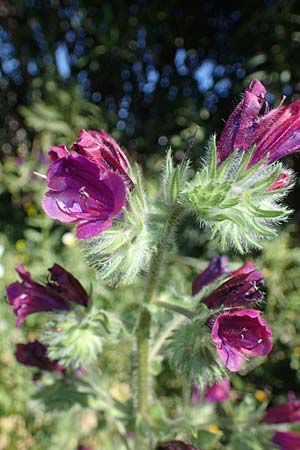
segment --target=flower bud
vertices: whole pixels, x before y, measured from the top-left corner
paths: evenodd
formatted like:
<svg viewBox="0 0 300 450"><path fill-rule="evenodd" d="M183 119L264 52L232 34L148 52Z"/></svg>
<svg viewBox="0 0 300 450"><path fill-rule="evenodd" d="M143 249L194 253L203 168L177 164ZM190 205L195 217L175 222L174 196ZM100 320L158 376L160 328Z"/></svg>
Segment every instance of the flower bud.
<svg viewBox="0 0 300 450"><path fill-rule="evenodd" d="M55 360L51 360L47 355L47 347L40 342L36 340L35 341L25 344L18 343L16 347L15 357L18 362L24 365L37 367L43 370L50 371L56 371L61 372L66 369Z"/></svg>

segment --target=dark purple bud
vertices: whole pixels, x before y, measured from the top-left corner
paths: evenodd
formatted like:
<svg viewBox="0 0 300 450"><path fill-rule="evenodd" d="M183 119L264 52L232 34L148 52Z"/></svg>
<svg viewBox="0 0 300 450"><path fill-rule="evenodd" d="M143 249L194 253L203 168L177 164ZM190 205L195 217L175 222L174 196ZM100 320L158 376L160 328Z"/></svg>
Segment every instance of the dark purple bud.
<svg viewBox="0 0 300 450"><path fill-rule="evenodd" d="M49 216L62 222L76 223L77 227L76 234L79 239L88 239L111 227L114 218L120 217L122 208L125 204L126 196L125 184L120 176L112 172L101 173L97 165L87 159L86 157L78 155L69 155L53 162L50 166L47 173L47 184L49 189L43 198L42 204L44 210Z"/></svg>
<svg viewBox="0 0 300 450"><path fill-rule="evenodd" d="M185 444L184 442L175 440L174 441L170 441L159 443L157 447L156 446L156 450L199 450L198 448L191 444Z"/></svg>
<svg viewBox="0 0 300 450"><path fill-rule="evenodd" d="M300 102L296 101L282 109L283 100L277 107L270 111L265 97L266 93L266 88L257 80L253 80L246 91L243 100L239 103L230 116L221 135L217 145L218 163L222 164L232 152L237 149L246 150L255 145L255 149L249 164L250 167L263 159L269 152L268 164L277 160L300 149Z"/></svg>
<svg viewBox="0 0 300 450"><path fill-rule="evenodd" d="M300 433L284 432L275 432L275 433L272 439L272 442L278 446L280 450L299 450L300 448Z"/></svg>
<svg viewBox="0 0 300 450"><path fill-rule="evenodd" d="M193 284L192 291L192 295L196 295L203 287L210 284L222 275L229 271L227 264L226 266L228 260L227 256L215 256L211 261L205 270L198 275L195 280Z"/></svg>
<svg viewBox="0 0 300 450"><path fill-rule="evenodd" d="M242 309L224 313L217 316L212 329L212 339L216 346L217 352L224 365L232 372L238 371L241 367L245 356L263 356L268 354L272 348L272 344L270 339L272 334L265 321L260 316L262 312L250 309Z"/></svg>
<svg viewBox="0 0 300 450"><path fill-rule="evenodd" d="M206 402L211 403L221 403L225 402L229 399L230 393L230 380L228 379L224 379L220 382L216 384L215 384L208 389L205 394L204 398Z"/></svg>
<svg viewBox="0 0 300 450"><path fill-rule="evenodd" d="M217 308L221 306L227 307L240 306L256 302L262 300L264 293L259 289L264 285L264 281L262 273L258 271L253 263L249 261L236 271L232 272L228 280L223 283L209 295L201 301L209 308Z"/></svg>
<svg viewBox="0 0 300 450"><path fill-rule="evenodd" d="M85 290L76 278L62 267L58 264L54 264L49 270L50 274L50 281L49 286L53 287L58 293L68 301L71 301L83 306L87 306L88 302L88 296Z"/></svg>
<svg viewBox="0 0 300 450"><path fill-rule="evenodd" d="M49 270L51 274L51 278L47 284L43 285L32 280L30 273L26 271L23 266L17 266L16 269L22 280L21 282L14 282L7 287L7 294L9 302L18 318L15 326L20 327L27 315L39 312L61 310L69 310L70 306L69 302L77 303L83 306L87 306L88 298L86 292L78 281L68 272L56 263Z"/></svg>
<svg viewBox="0 0 300 450"><path fill-rule="evenodd" d="M77 448L77 450L94 450L90 447L87 447L81 444L79 444Z"/></svg>
<svg viewBox="0 0 300 450"><path fill-rule="evenodd" d="M43 311L62 310L69 310L70 308L65 299L57 292L47 286L42 285L32 280L31 275L27 272L23 266L17 266L16 269L22 280L22 282L14 282L7 287L7 294L9 302L18 318L15 326L20 327L27 315Z"/></svg>
<svg viewBox="0 0 300 450"><path fill-rule="evenodd" d="M57 371L61 372L65 370L65 369L58 361L49 359L47 355L47 347L37 340L26 344L17 343L15 355L17 361L22 364L28 366L32 366L37 367L43 370L52 371Z"/></svg>
<svg viewBox="0 0 300 450"><path fill-rule="evenodd" d="M101 172L114 172L121 175L127 187L133 189L133 183L127 173L130 166L128 160L116 141L103 130L99 132L93 130L88 132L84 129L80 132L79 139L73 145L71 149L72 150L86 157L97 165Z"/></svg>
<svg viewBox="0 0 300 450"><path fill-rule="evenodd" d="M280 405L275 406L268 409L265 416L263 420L266 423L272 424L279 423L293 423L300 422L300 400L292 400L294 401L289 401Z"/></svg>

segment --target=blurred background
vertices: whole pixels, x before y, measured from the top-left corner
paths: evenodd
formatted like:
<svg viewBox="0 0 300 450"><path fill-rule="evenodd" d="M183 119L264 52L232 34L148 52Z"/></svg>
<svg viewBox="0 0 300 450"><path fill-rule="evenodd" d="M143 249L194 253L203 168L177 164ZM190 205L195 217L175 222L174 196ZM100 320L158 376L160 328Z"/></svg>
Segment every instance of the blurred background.
<svg viewBox="0 0 300 450"><path fill-rule="evenodd" d="M46 187L34 171L45 173L47 169L47 153L50 145L72 143L81 129L106 129L125 148L131 161L137 160L145 171L150 190L157 190L157 179L166 150L171 145L179 162L195 136L191 154L194 163L198 164L212 131L220 132L226 119L251 79L257 78L267 86L270 105L276 105L284 95L291 101L300 97L300 3L292 0L201 1L194 4L177 0L162 1L130 0L101 1L83 0L0 0L0 276L2 299L0 307L0 450L74 448L77 438L69 439L74 430L73 418L65 413L59 422L29 399L35 387L31 381L32 371L16 364L14 357L15 343L36 337L39 320L33 317L21 331L14 328L14 316L5 301L5 284L16 280L15 264L25 264L36 277L45 277L46 269L56 261L71 269L87 288L93 283L93 291L104 303L119 295L94 282L96 274L85 265L71 228L53 222L41 212L40 201ZM265 363L250 373L235 377L234 386L238 391L248 393L257 401L284 399L289 390L299 394L300 366L300 259L299 236L300 209L299 182L287 201L296 212L277 240L266 244L263 251L252 256L266 278L266 314L274 334L274 351ZM182 257L195 258L200 263L217 253L217 243L207 243L208 234L198 232L191 219L183 225L179 240ZM83 431L107 425L88 415L79 418ZM300 160L297 154L285 160L288 166L300 172ZM198 270L195 262L187 273L187 283L191 283ZM167 378L169 367L161 367L161 380ZM234 254L233 259L237 264L241 260ZM78 262L74 268L74 257Z"/></svg>

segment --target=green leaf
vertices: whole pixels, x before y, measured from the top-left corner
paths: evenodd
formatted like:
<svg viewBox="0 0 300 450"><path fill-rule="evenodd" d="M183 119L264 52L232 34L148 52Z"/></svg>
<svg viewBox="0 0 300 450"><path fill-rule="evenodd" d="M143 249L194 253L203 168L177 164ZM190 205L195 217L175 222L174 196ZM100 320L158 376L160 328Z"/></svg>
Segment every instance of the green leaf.
<svg viewBox="0 0 300 450"><path fill-rule="evenodd" d="M88 407L92 392L88 384L82 381L77 380L68 376L68 378L61 381L58 381L51 385L43 386L35 395L33 398L43 403L47 411L59 411L61 412L68 411L77 404L83 407Z"/></svg>

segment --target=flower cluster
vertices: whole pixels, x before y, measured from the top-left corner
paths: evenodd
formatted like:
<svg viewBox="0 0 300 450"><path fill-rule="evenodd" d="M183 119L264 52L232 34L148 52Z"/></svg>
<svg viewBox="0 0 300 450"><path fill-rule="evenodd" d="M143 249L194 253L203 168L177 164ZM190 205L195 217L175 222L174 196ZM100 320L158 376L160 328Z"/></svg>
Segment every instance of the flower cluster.
<svg viewBox="0 0 300 450"><path fill-rule="evenodd" d="M207 268L197 276L193 286L193 294L195 295L206 286L216 281L220 277L225 274L227 275L226 280L210 293L204 296L201 300L209 309L216 310L228 307L228 311L222 312L219 311L207 324L212 327L212 332L211 337L216 346L217 352L224 365L231 371L238 371L241 367L245 356L263 356L269 353L272 349L271 336L271 332L264 320L261 317L261 312L257 310L241 307L257 302L263 298L263 294L260 289L264 283L263 276L256 268L252 262L248 262L236 271L230 273L226 265L227 258L223 256L213 258Z"/></svg>
<svg viewBox="0 0 300 450"><path fill-rule="evenodd" d="M223 248L234 247L241 253L248 252L251 247L261 248L260 241L275 237L278 223L286 221L291 211L281 202L293 184L293 175L291 170L284 167L278 160L283 157L299 150L300 146L300 101L295 101L283 109L281 104L270 112L266 97L266 88L257 80L253 80L247 90L243 99L234 110L227 122L219 140L212 138L205 161L193 180L186 184L181 197L182 204L196 217L200 224L212 229L212 237L219 236Z"/></svg>
<svg viewBox="0 0 300 450"><path fill-rule="evenodd" d="M79 239L87 239L94 236L111 227L113 219L122 219L122 209L126 204L126 188L133 190L133 183L128 174L129 164L126 157L116 142L103 130L99 132L82 130L78 140L72 145L70 153L64 145L52 147L49 153L52 162L47 173L47 182L48 190L42 201L43 209L50 217L66 223L77 223L76 234Z"/></svg>
<svg viewBox="0 0 300 450"><path fill-rule="evenodd" d="M88 303L88 295L77 279L58 264L54 264L49 270L50 274L50 280L44 285L34 281L31 277L30 273L26 271L23 266L17 266L16 269L22 280L21 282L15 282L7 286L7 294L9 302L13 309L17 317L16 327L20 327L24 321L26 316L34 313L50 311L58 311L60 310L67 311L71 309L71 304L74 303L86 307Z"/></svg>

